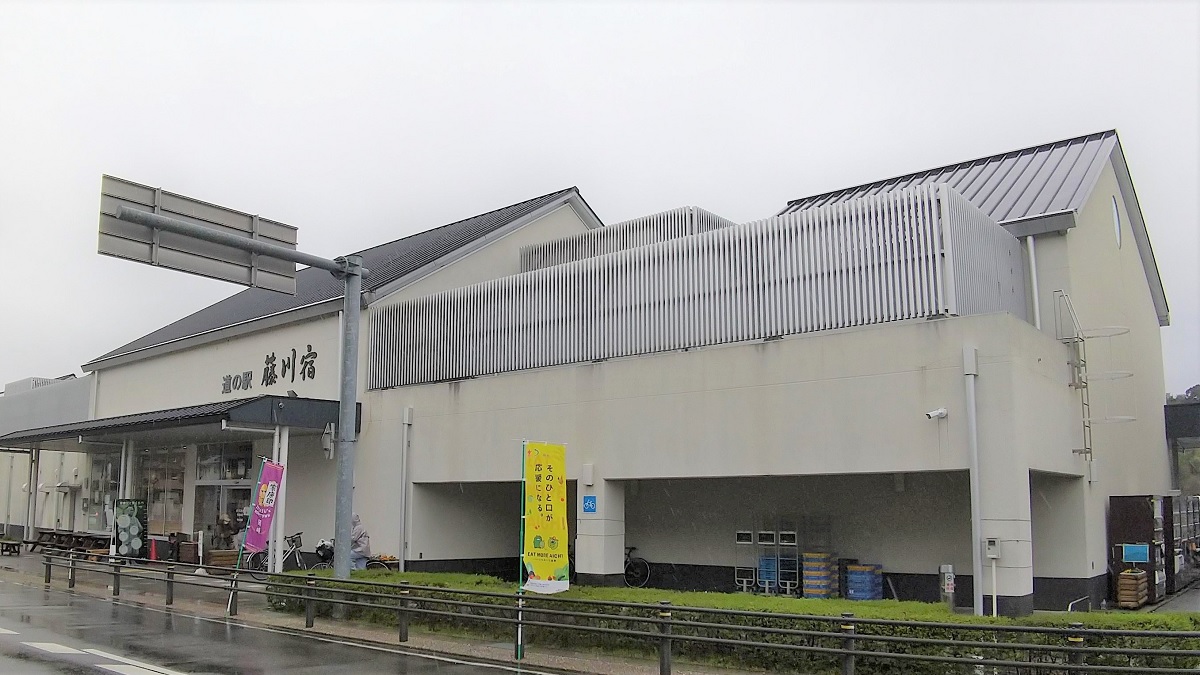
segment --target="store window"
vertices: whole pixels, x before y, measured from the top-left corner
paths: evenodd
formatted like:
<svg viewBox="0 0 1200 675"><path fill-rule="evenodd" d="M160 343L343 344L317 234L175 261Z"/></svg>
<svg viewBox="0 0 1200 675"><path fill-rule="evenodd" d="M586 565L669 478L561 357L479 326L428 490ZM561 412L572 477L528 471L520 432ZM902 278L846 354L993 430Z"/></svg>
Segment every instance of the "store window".
<svg viewBox="0 0 1200 675"><path fill-rule="evenodd" d="M251 442L236 443L200 445L197 450L196 492L193 526L204 535L207 550L230 550L239 548L248 520L254 483L259 473Z"/></svg>
<svg viewBox="0 0 1200 675"><path fill-rule="evenodd" d="M111 530L115 502L118 496L121 461L120 450L96 452L90 455L90 464L89 481L85 488L82 507L87 519L86 527L90 531L98 532Z"/></svg>
<svg viewBox="0 0 1200 675"><path fill-rule="evenodd" d="M148 532L152 535L167 535L181 531L183 526L184 469L186 454L186 448L159 448L141 450L135 454L133 477L131 484L131 498L145 499L147 504Z"/></svg>
<svg viewBox="0 0 1200 675"><path fill-rule="evenodd" d="M209 444L199 446L197 454L197 482L255 479L251 474L253 461L253 445L249 443L238 443L236 444Z"/></svg>

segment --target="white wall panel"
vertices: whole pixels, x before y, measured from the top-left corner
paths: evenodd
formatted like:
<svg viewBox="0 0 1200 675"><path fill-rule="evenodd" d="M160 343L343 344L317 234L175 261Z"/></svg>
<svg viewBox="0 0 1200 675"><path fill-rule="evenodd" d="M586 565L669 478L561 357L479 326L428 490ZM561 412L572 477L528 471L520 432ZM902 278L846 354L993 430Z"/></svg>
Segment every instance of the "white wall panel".
<svg viewBox="0 0 1200 675"><path fill-rule="evenodd" d="M380 308L371 315L372 338L368 388L378 389L532 368L925 317L1007 311L1025 319L1023 278L1018 241L945 185L926 185L651 243L645 241L697 227L695 208L657 214L613 230L608 239L554 241L535 255L529 247L521 254L533 265L566 259L583 251L588 257ZM605 245L632 247L598 255Z"/></svg>

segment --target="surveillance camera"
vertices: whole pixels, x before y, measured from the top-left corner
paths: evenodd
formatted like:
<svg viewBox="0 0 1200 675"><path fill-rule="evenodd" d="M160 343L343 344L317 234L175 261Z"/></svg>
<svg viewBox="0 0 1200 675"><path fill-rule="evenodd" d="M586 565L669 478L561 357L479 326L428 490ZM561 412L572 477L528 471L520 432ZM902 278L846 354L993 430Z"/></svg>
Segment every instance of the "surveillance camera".
<svg viewBox="0 0 1200 675"><path fill-rule="evenodd" d="M944 407L924 413L928 419L939 419L947 417L947 411Z"/></svg>

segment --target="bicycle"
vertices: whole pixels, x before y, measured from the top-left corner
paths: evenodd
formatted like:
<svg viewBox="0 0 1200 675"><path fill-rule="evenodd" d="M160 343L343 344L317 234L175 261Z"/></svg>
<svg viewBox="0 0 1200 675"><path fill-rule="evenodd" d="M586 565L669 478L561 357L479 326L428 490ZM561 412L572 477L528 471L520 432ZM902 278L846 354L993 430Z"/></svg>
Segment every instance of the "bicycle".
<svg viewBox="0 0 1200 675"><path fill-rule="evenodd" d="M650 564L643 558L631 555L636 549L636 547L626 547L624 566L624 581L626 586L638 588L644 587L648 582L650 575Z"/></svg>
<svg viewBox="0 0 1200 675"><path fill-rule="evenodd" d="M297 568L304 571L330 569L332 564L324 558L310 567L306 563L300 549L302 545L301 532L294 535L283 537L288 547L282 558L284 566L290 557L295 559ZM269 565L269 556L267 551L261 551L250 554L245 561L244 568L249 570L252 577L259 581L265 581L269 579L271 572Z"/></svg>

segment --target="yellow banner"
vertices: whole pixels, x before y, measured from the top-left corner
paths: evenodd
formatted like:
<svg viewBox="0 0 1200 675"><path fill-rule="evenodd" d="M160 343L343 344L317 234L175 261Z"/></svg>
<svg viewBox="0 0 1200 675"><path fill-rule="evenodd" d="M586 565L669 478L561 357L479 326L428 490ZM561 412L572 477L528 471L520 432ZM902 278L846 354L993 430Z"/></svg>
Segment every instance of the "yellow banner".
<svg viewBox="0 0 1200 675"><path fill-rule="evenodd" d="M523 492L525 497L523 523L522 561L528 578L523 587L525 590L546 594L564 591L569 588L568 534L567 519L567 487L565 471L565 446L538 442L525 442L524 447Z"/></svg>

